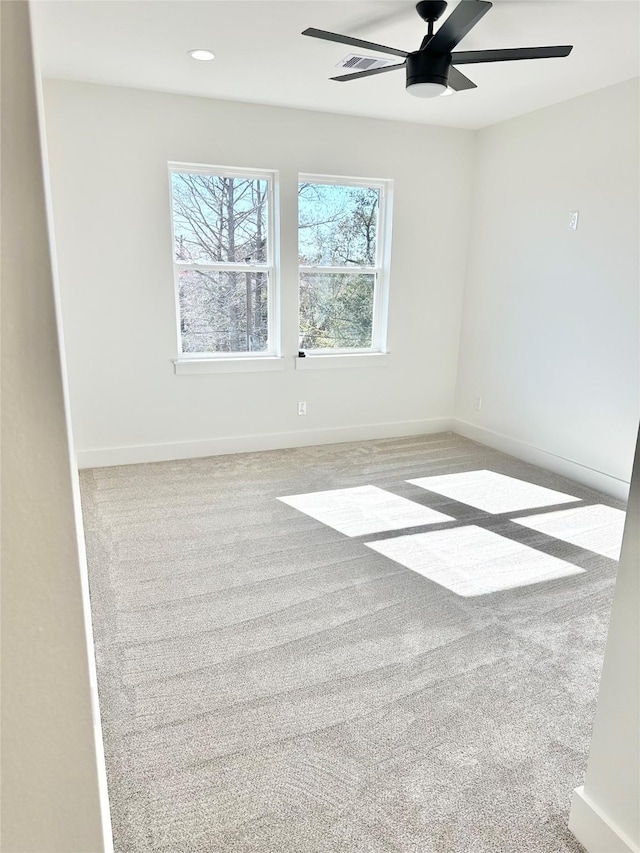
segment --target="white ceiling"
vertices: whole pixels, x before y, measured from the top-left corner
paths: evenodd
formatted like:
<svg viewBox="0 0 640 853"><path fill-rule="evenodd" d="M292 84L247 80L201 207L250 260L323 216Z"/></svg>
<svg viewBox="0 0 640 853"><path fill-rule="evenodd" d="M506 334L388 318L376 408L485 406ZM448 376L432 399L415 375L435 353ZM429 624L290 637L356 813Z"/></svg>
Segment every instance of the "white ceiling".
<svg viewBox="0 0 640 853"><path fill-rule="evenodd" d="M462 69L480 88L433 100L421 100L405 93L403 70L346 83L330 82L337 62L356 49L300 36L301 31L309 26L350 35L409 50L417 49L426 29L409 0L276 0L160 0L37 0L32 5L37 44L44 76L194 95L456 127L479 128L631 78L640 74L640 0L549 0L543 3L526 0L499 0L461 44L460 50L563 44L575 45L569 58L467 66ZM186 53L193 48L211 49L217 56L213 62L195 62Z"/></svg>

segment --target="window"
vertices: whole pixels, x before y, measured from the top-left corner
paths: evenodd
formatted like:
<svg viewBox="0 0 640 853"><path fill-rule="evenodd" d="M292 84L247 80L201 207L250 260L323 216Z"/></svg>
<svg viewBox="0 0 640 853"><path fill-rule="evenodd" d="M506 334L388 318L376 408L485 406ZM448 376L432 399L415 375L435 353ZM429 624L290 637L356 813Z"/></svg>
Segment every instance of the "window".
<svg viewBox="0 0 640 853"><path fill-rule="evenodd" d="M176 373L195 373L286 369L280 352L278 211L276 205L277 171L170 163L170 176L177 320L178 358L175 362ZM296 360L296 368L372 366L386 361L386 316L388 296L388 264L390 240L390 181L301 175L298 188L299 317L297 335L298 349L313 355L345 356ZM351 357L360 352L362 360Z"/></svg>
<svg viewBox="0 0 640 853"><path fill-rule="evenodd" d="M384 352L386 347L387 259L389 239L386 211L389 182L302 175L299 181L298 194L299 204L298 225L299 241L299 349L314 353Z"/></svg>
<svg viewBox="0 0 640 853"><path fill-rule="evenodd" d="M274 227L274 173L170 164L176 293L179 324L178 340L181 358L271 356L277 354L274 328L275 306Z"/></svg>

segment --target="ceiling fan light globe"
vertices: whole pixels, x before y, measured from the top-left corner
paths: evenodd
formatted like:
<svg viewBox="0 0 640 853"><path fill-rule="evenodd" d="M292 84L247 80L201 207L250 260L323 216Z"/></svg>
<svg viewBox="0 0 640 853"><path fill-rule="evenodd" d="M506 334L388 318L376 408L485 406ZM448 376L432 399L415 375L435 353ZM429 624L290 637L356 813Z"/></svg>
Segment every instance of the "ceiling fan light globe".
<svg viewBox="0 0 640 853"><path fill-rule="evenodd" d="M419 82L411 84L406 87L406 91L417 97L424 98L433 98L448 94L448 87L444 84L432 82Z"/></svg>

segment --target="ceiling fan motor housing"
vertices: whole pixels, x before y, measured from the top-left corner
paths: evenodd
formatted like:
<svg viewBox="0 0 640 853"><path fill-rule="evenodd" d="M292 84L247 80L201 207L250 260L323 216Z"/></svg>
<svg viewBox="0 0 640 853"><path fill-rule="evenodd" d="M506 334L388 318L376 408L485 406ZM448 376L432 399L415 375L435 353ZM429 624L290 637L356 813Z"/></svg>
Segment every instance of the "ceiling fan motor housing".
<svg viewBox="0 0 640 853"><path fill-rule="evenodd" d="M431 21L435 21L439 19L446 9L448 3L444 0L420 0L416 6L416 10L422 19L427 22Z"/></svg>
<svg viewBox="0 0 640 853"><path fill-rule="evenodd" d="M406 87L422 83L434 83L447 86L449 73L452 61L452 54L431 54L424 50L408 53L406 61Z"/></svg>

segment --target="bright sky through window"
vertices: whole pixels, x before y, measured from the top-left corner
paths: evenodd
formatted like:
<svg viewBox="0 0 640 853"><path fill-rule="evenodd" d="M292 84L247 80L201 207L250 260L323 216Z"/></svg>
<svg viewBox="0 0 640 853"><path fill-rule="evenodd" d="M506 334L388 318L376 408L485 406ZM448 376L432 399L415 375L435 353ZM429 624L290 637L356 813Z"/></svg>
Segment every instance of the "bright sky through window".
<svg viewBox="0 0 640 853"><path fill-rule="evenodd" d="M375 267L376 263L379 199L380 192L378 188L346 186L305 182L299 184L299 258L301 264L313 266L362 266Z"/></svg>
<svg viewBox="0 0 640 853"><path fill-rule="evenodd" d="M298 193L299 215L299 347L308 351L378 351L382 349L381 319L382 301L377 299L382 280L382 254L380 242L381 211L383 198L383 184L351 181L329 180L305 175L300 181Z"/></svg>

